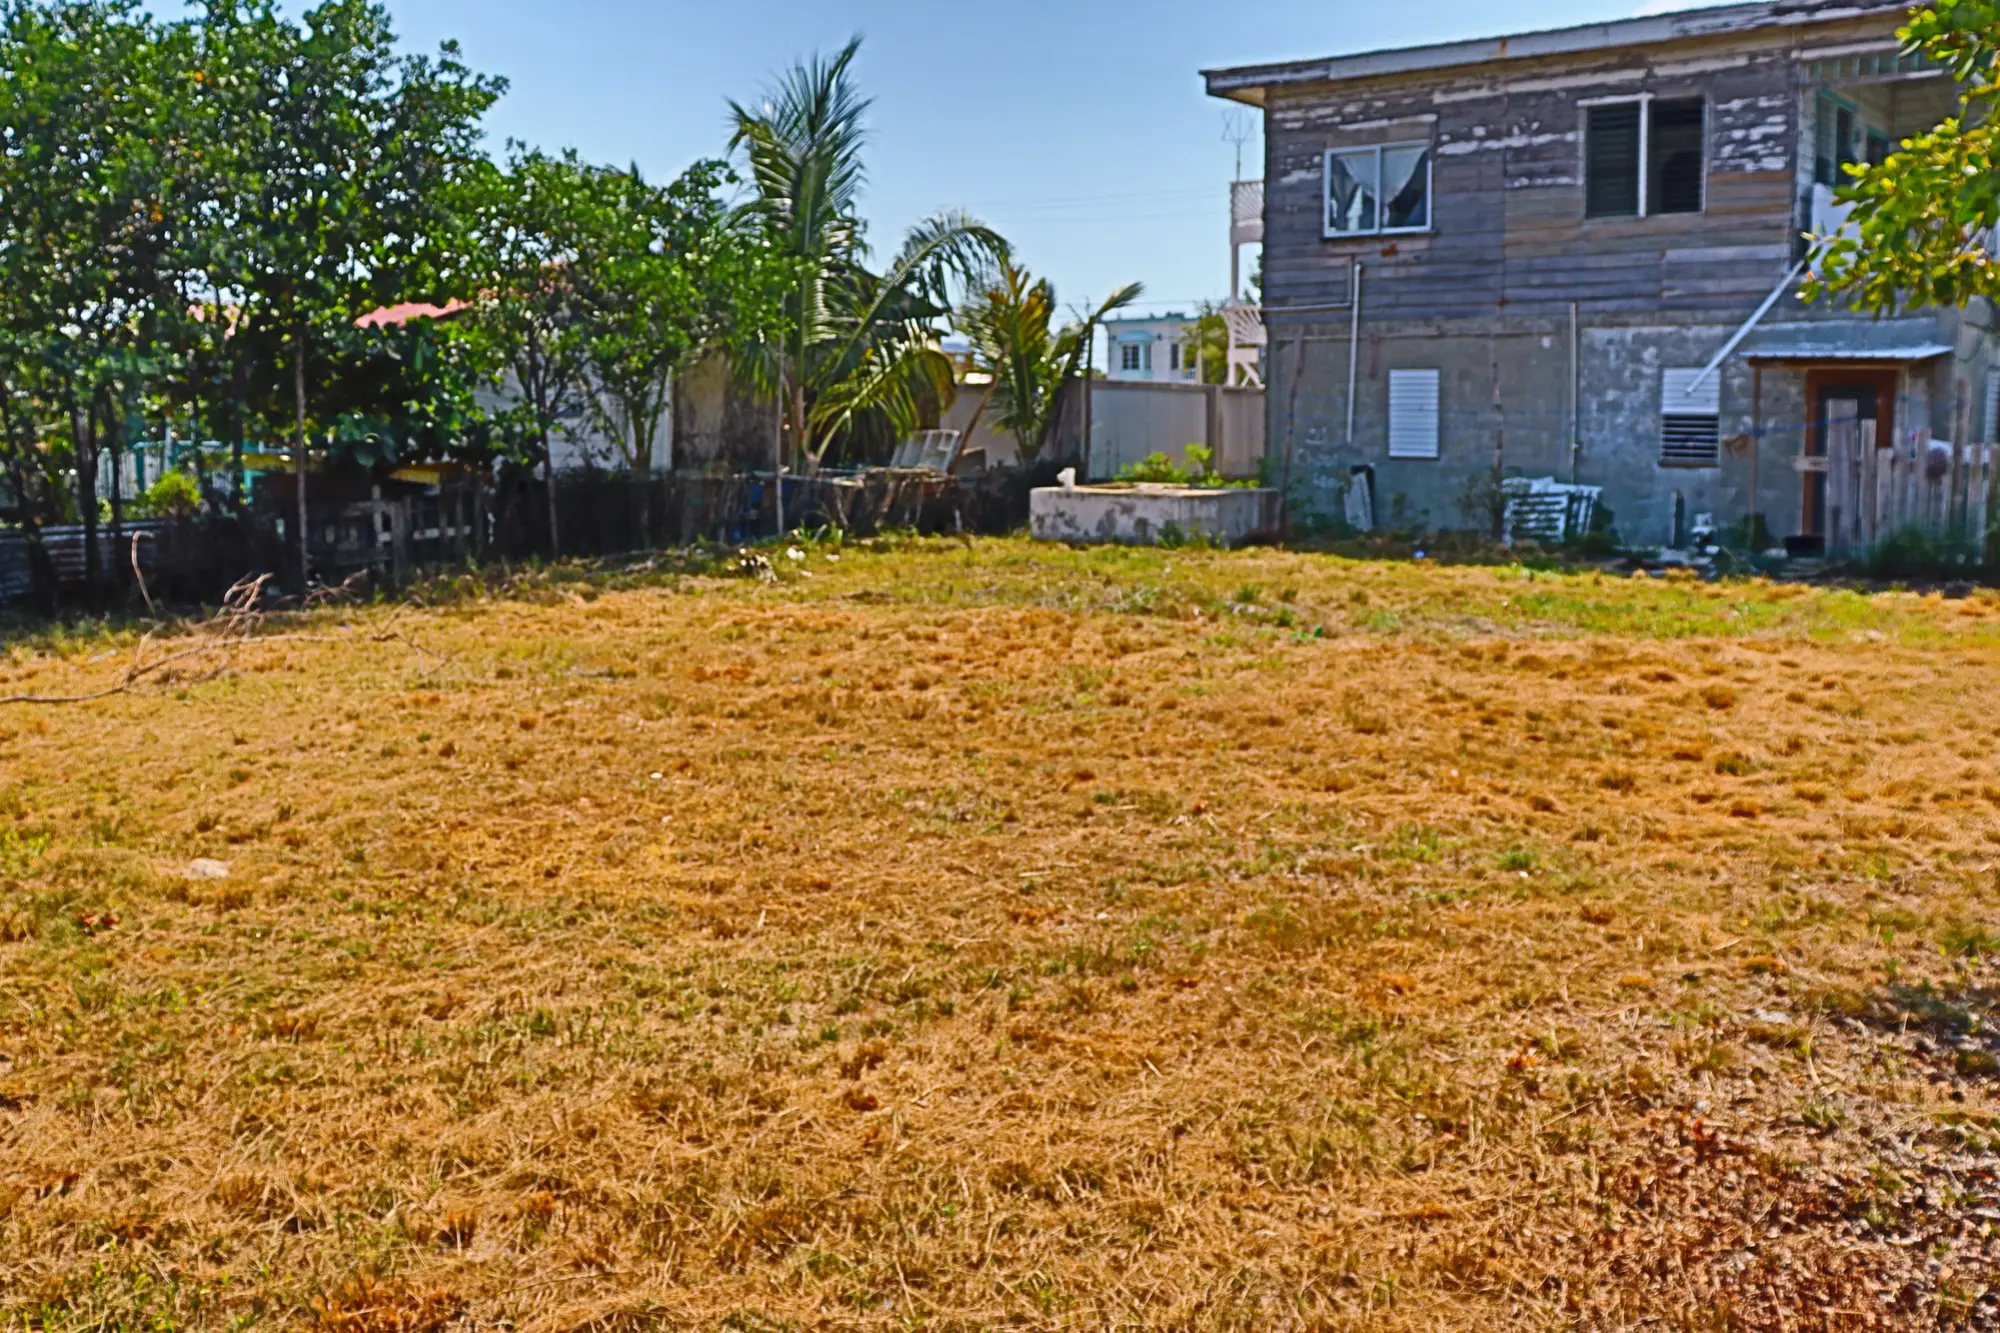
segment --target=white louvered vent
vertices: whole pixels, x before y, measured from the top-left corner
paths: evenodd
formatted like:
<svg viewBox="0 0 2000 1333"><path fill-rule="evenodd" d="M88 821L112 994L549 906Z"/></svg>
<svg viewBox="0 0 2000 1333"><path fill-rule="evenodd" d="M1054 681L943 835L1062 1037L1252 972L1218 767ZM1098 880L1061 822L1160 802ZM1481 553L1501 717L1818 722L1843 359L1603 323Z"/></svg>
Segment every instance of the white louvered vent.
<svg viewBox="0 0 2000 1333"><path fill-rule="evenodd" d="M1389 458L1434 459L1439 458L1439 395L1440 373L1434 369L1390 370L1389 375Z"/></svg>
<svg viewBox="0 0 2000 1333"><path fill-rule="evenodd" d="M1721 373L1711 373L1695 382L1703 373L1698 369L1666 369L1662 371L1662 416L1660 461L1663 466L1686 467L1713 467L1719 463Z"/></svg>

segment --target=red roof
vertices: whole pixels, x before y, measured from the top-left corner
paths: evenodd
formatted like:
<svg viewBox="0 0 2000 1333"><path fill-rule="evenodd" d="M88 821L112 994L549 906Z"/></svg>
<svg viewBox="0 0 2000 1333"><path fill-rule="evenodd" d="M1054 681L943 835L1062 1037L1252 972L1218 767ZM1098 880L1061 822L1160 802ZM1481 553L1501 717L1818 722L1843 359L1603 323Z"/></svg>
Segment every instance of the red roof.
<svg viewBox="0 0 2000 1333"><path fill-rule="evenodd" d="M467 309L469 302L453 300L442 307L424 302L408 302L378 309L360 317L355 322L357 328L399 327L419 318L441 319Z"/></svg>

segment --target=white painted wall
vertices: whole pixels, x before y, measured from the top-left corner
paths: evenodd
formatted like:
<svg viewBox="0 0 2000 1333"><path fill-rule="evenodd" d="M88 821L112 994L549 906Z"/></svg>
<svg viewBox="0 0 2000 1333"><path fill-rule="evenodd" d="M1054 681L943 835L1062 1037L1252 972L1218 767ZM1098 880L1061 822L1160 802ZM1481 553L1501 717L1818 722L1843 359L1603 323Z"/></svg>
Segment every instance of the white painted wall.
<svg viewBox="0 0 2000 1333"><path fill-rule="evenodd" d="M1109 320L1104 323L1104 342L1099 363L1109 379L1122 382L1199 383L1199 368L1184 364L1180 370L1174 369L1174 348L1181 345L1184 358L1192 354L1194 317L1176 313L1157 318ZM1139 369L1126 370L1122 348L1132 345L1141 349Z"/></svg>
<svg viewBox="0 0 2000 1333"><path fill-rule="evenodd" d="M617 442L598 429L584 403L575 400L562 426L551 437L554 466L558 472L592 467L605 471L623 468L623 456ZM510 370L501 385L483 387L475 391L475 401L486 410L501 410L517 404L521 398L520 384ZM652 471L671 470L673 463L672 420L671 399L656 434Z"/></svg>

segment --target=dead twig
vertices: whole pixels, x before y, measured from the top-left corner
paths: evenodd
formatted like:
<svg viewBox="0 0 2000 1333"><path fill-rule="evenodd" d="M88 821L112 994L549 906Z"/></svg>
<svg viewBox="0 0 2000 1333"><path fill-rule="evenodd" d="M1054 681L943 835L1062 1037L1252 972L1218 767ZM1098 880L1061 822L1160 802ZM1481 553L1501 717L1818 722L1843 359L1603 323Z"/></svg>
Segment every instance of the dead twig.
<svg viewBox="0 0 2000 1333"><path fill-rule="evenodd" d="M132 534L129 553L130 564L140 592L147 608L149 616L157 616L157 612L142 570L139 556L140 542L149 534L143 531L136 531Z"/></svg>
<svg viewBox="0 0 2000 1333"><path fill-rule="evenodd" d="M149 630L138 645L134 662L116 683L99 690L67 695L20 694L0 697L0 705L19 704L61 705L94 701L126 693L171 665L199 657L218 654L220 658L188 683L200 683L215 678L228 668L233 650L247 644L295 640L333 642L339 641L306 634L260 635L257 631L266 623L265 592L273 576L267 573L241 578L225 592L215 613L196 628L196 643L153 662L146 662L146 648L157 630ZM372 638L377 642L397 639L419 652L443 661L442 656L410 639L407 634L393 628ZM359 574L335 588L318 590L319 601L328 601L352 594ZM140 534L135 534L132 552L133 570L138 571L137 544ZM141 590L150 609L154 605L141 577Z"/></svg>
<svg viewBox="0 0 2000 1333"><path fill-rule="evenodd" d="M82 694L58 696L18 695L0 697L0 705L15 704L65 704L92 701L127 692L146 677L176 662L217 650L218 644L203 643L148 664L137 662L128 670L118 684L98 691Z"/></svg>

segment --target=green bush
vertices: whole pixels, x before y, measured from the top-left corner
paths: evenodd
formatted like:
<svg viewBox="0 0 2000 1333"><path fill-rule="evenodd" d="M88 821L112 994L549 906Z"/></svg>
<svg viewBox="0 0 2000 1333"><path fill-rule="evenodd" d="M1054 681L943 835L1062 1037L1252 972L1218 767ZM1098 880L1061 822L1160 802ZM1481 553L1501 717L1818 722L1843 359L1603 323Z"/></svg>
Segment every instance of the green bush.
<svg viewBox="0 0 2000 1333"><path fill-rule="evenodd" d="M1185 463L1177 463L1165 452L1154 452L1138 463L1129 465L1118 473L1118 480L1139 483L1157 483L1212 487L1253 487L1266 483L1258 479L1230 479L1223 476L1214 468L1214 451L1198 443L1190 443L1183 448Z"/></svg>
<svg viewBox="0 0 2000 1333"><path fill-rule="evenodd" d="M1893 532L1882 538L1864 559L1867 574L1877 579L1934 578L1962 577L1979 563L1977 550L1973 543L1934 533L1920 527L1907 527Z"/></svg>
<svg viewBox="0 0 2000 1333"><path fill-rule="evenodd" d="M187 473L175 470L167 472L140 496L142 508L152 515L165 518L186 518L201 508L202 497L196 480Z"/></svg>
<svg viewBox="0 0 2000 1333"><path fill-rule="evenodd" d="M1214 472L1212 451L1199 444L1191 443L1184 447L1185 464L1176 463L1168 454L1156 451L1137 464L1129 465L1119 473L1119 479L1135 482L1193 485L1219 485L1222 479Z"/></svg>

